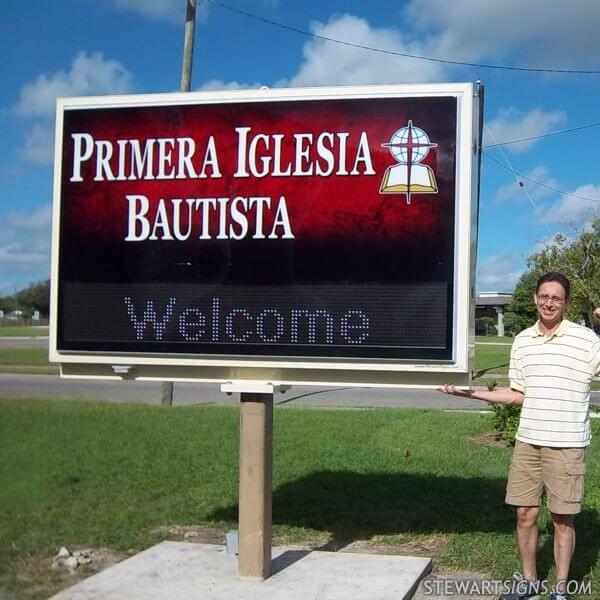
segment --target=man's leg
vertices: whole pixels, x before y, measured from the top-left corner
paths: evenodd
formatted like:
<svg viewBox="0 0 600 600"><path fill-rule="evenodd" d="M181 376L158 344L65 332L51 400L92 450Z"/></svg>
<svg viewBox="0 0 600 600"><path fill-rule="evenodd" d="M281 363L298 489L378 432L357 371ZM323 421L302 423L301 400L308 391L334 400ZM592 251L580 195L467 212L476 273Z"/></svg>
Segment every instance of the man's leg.
<svg viewBox="0 0 600 600"><path fill-rule="evenodd" d="M554 526L554 556L557 572L557 591L566 592L570 566L575 548L576 538L573 515L551 513Z"/></svg>
<svg viewBox="0 0 600 600"><path fill-rule="evenodd" d="M517 536L523 571L523 576L530 581L537 581L536 557L538 538L537 517L541 508L537 506L521 506L517 508Z"/></svg>
<svg viewBox="0 0 600 600"><path fill-rule="evenodd" d="M554 556L557 572L557 591L565 593L568 581L569 570L575 547L576 536L574 526L574 515L580 512L583 494L585 467L585 448L544 448L542 453L544 477L548 500L548 507L551 513L554 527Z"/></svg>
<svg viewBox="0 0 600 600"><path fill-rule="evenodd" d="M517 519L517 537L522 565L523 576L530 581L537 581L536 566L536 557L538 537L537 518L540 510L541 498L543 491L541 456L541 448L517 441L515 447L512 458L507 487L506 502L517 507L516 511Z"/></svg>

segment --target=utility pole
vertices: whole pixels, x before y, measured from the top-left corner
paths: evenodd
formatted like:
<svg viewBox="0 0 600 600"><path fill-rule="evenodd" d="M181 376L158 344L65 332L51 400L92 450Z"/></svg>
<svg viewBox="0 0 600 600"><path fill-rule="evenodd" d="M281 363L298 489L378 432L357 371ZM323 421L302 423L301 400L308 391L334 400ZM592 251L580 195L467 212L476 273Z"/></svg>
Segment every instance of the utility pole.
<svg viewBox="0 0 600 600"><path fill-rule="evenodd" d="M184 37L184 43L182 64L181 87L181 92L189 92L190 90L193 56L196 9L196 0L186 0L185 30ZM162 382L162 405L172 406L173 402L173 390L174 386L173 382Z"/></svg>
<svg viewBox="0 0 600 600"><path fill-rule="evenodd" d="M196 0L186 0L186 6L185 29L182 67L181 88L181 92L189 92L190 90L192 65L193 59L194 38L196 10Z"/></svg>

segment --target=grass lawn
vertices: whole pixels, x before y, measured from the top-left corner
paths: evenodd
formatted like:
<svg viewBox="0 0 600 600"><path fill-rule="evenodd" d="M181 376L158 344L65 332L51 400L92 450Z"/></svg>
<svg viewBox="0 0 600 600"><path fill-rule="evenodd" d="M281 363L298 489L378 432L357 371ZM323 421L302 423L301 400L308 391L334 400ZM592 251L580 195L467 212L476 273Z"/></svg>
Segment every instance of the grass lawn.
<svg viewBox="0 0 600 600"><path fill-rule="evenodd" d="M0 337L44 337L48 336L48 326L38 326L34 327L26 326L2 326L0 329Z"/></svg>
<svg viewBox="0 0 600 600"><path fill-rule="evenodd" d="M478 342L498 344L502 343L503 344L507 344L512 345L514 338L511 336L500 337L496 336L476 336L474 341Z"/></svg>
<svg viewBox="0 0 600 600"><path fill-rule="evenodd" d="M61 586L57 573L44 566L60 546L105 548L124 553L138 551L167 537L165 526L203 525L223 532L237 526L237 478L239 413L236 407L160 407L52 401L0 400L0 433L3 448L0 457L0 594L11 592L20 598L46 597ZM479 571L493 577L508 577L520 567L513 531L513 511L502 504L511 449L473 439L490 431L487 415L413 410L329 410L275 409L275 440L273 510L274 535L278 541L336 547L355 540L372 540L381 545L401 548L435 547L436 568ZM600 464L596 442L590 452L585 509L577 522L579 540L573 576L591 578L600 591L600 570L597 559L600 546ZM552 557L548 515L544 511L540 531L540 575L548 576ZM597 437L600 432L599 421L592 422Z"/></svg>
<svg viewBox="0 0 600 600"><path fill-rule="evenodd" d="M10 347L12 348L0 348L0 365L9 366L19 365L28 366L50 366L48 360L48 349L46 348Z"/></svg>
<svg viewBox="0 0 600 600"><path fill-rule="evenodd" d="M511 345L488 345L476 344L475 353L475 363L474 370L478 378L489 372L490 373L508 374L508 368Z"/></svg>

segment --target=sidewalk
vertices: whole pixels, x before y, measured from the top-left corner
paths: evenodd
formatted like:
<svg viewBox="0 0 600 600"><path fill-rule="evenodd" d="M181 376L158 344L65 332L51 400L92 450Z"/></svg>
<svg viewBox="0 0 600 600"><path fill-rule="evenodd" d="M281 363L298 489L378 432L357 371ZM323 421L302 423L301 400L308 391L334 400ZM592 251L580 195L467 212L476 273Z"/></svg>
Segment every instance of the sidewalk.
<svg viewBox="0 0 600 600"><path fill-rule="evenodd" d="M262 582L244 580L237 577L237 556L226 554L224 546L183 542L163 542L95 575L54 596L54 600L136 600L169 600L176 598L183 600L217 600L241 598L245 600L377 600L402 600L411 598L420 580L431 569L431 560L427 558L341 552L308 551L289 547L274 548L271 577Z"/></svg>

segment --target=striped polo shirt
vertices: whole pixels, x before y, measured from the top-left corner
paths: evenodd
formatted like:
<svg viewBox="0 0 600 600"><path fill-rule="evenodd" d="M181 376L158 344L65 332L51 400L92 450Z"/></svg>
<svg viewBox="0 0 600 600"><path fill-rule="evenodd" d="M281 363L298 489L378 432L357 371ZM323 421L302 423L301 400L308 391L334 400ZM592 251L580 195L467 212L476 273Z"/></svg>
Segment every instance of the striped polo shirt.
<svg viewBox="0 0 600 600"><path fill-rule="evenodd" d="M588 409L592 379L600 371L600 340L593 331L564 319L552 336L546 336L539 330L539 322L517 335L511 350L509 377L511 388L524 392L524 400L516 439L533 445L557 447L584 447L590 443L591 435Z"/></svg>

